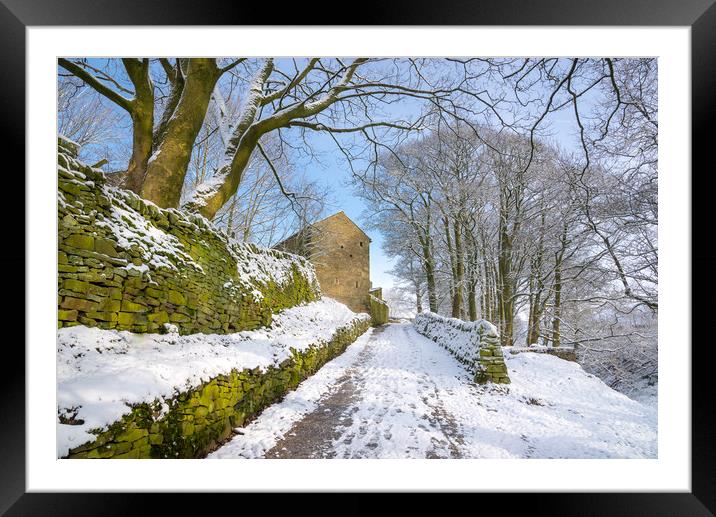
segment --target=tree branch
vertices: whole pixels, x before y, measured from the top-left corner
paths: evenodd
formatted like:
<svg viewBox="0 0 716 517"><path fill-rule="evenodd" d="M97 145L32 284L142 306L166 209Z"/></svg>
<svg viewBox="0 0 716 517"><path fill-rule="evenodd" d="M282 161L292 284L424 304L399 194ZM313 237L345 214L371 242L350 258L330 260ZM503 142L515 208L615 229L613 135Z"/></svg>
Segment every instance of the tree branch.
<svg viewBox="0 0 716 517"><path fill-rule="evenodd" d="M70 72L77 77L81 79L89 86L105 97L124 109L131 114L133 108L133 101L125 97L103 84L95 77L74 62L63 58L58 58L58 64Z"/></svg>

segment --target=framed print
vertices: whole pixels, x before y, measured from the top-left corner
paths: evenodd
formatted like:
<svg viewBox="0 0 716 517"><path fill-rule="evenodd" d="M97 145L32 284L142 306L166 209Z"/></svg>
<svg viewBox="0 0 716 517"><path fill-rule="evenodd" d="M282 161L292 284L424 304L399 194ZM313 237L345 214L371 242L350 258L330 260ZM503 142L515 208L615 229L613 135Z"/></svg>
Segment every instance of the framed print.
<svg viewBox="0 0 716 517"><path fill-rule="evenodd" d="M713 131L716 8L708 2L608 2L597 7L557 2L395 7L364 5L349 23L299 15L297 5L269 20L253 6L236 11L209 3L2 2L3 114L10 132L4 141L5 156L18 159L9 198L24 199L25 235L8 237L25 244L25 351L7 359L3 460L6 475L0 507L10 515L56 512L62 506L81 514L131 511L141 492L356 492L464 492L476 497L524 498L539 513L612 515L712 515L715 509L710 374L713 355L708 339L692 332L707 317L714 256L704 246L710 239L709 166L705 161ZM22 268L15 243L7 248L6 271ZM18 314L19 297L7 296L6 314ZM15 216L6 225L20 234Z"/></svg>

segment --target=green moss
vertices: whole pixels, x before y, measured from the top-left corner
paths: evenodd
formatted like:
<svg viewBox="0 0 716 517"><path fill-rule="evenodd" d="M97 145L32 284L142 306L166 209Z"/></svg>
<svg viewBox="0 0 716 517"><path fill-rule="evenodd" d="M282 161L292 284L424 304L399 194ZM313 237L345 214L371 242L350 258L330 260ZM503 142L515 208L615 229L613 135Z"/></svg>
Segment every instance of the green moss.
<svg viewBox="0 0 716 517"><path fill-rule="evenodd" d="M379 299L374 296L369 296L369 302L372 321L373 326L377 326L382 325L388 322L389 316L389 307L384 301Z"/></svg>
<svg viewBox="0 0 716 517"><path fill-rule="evenodd" d="M165 297L165 295L164 291L151 287L147 287L145 290L146 295L155 298L161 299Z"/></svg>
<svg viewBox="0 0 716 517"><path fill-rule="evenodd" d="M103 298L99 305L99 309L102 311L111 312L117 312L121 310L121 304L120 300L113 299L108 297Z"/></svg>
<svg viewBox="0 0 716 517"><path fill-rule="evenodd" d="M147 306L126 300L121 300L121 310L124 312L144 312L147 310Z"/></svg>
<svg viewBox="0 0 716 517"><path fill-rule="evenodd" d="M116 312L86 312L87 317L97 320L103 321L114 322L118 321L118 316Z"/></svg>
<svg viewBox="0 0 716 517"><path fill-rule="evenodd" d="M183 323L190 322L191 318L188 316L184 314L176 312L173 312L169 317L170 322Z"/></svg>
<svg viewBox="0 0 716 517"><path fill-rule="evenodd" d="M65 321L76 321L77 319L78 311L76 310L67 310L59 309L58 312L58 320Z"/></svg>
<svg viewBox="0 0 716 517"><path fill-rule="evenodd" d="M186 297L179 292L174 290L169 290L168 295L168 301L175 305L186 305Z"/></svg>
<svg viewBox="0 0 716 517"><path fill-rule="evenodd" d="M115 248L115 244L111 241L101 238L97 238L94 242L94 251L103 254L113 257L119 256Z"/></svg>
<svg viewBox="0 0 716 517"><path fill-rule="evenodd" d="M69 278L66 278L62 284L64 289L76 292L77 293L87 293L91 285L87 282L77 280Z"/></svg>
<svg viewBox="0 0 716 517"><path fill-rule="evenodd" d="M169 317L166 311L160 311L155 313L151 313L147 315L148 321L160 325L164 324L169 322Z"/></svg>
<svg viewBox="0 0 716 517"><path fill-rule="evenodd" d="M98 307L98 303L93 301L78 298L70 297L64 297L60 304L60 308L63 309L78 310L76 311L88 312L95 311Z"/></svg>
<svg viewBox="0 0 716 517"><path fill-rule="evenodd" d="M120 312L119 314L118 312L118 323L122 325L132 325L134 322L135 317L135 313Z"/></svg>
<svg viewBox="0 0 716 517"><path fill-rule="evenodd" d="M115 440L118 442L133 442L148 435L148 430L134 427L126 430L126 431L116 436Z"/></svg>
<svg viewBox="0 0 716 517"><path fill-rule="evenodd" d="M73 234L63 240L66 245L85 250L94 250L94 238L91 236L83 234Z"/></svg>

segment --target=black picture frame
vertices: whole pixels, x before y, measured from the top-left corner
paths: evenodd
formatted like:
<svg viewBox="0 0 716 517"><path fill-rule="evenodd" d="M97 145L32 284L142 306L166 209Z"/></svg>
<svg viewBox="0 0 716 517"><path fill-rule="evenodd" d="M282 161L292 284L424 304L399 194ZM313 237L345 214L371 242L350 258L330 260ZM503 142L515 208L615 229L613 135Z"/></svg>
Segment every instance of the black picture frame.
<svg viewBox="0 0 716 517"><path fill-rule="evenodd" d="M709 156L713 147L716 112L716 7L713 0L603 0L599 2L495 0L475 2L414 0L410 3L360 2L345 19L337 15L335 4L329 9L312 1L309 13L299 4L284 5L268 14L263 3L171 0L141 1L71 0L0 0L0 68L6 75L0 83L0 100L3 125L8 130L1 148L19 150L25 147L25 103L25 65L26 53L25 30L28 26L65 25L243 25L251 24L294 25L304 22L313 25L343 25L340 20L350 20L350 25L530 25L691 26L692 53L692 170L699 174L684 174L684 181L692 181L692 263L682 267L691 267L692 277L699 271L698 289L692 289L692 323L709 321L711 306L708 294L713 293L716 252L709 251L713 206L710 202L713 170ZM529 503L530 515L674 515L703 516L716 513L716 454L713 399L710 383L714 369L714 345L694 331L691 342L662 344L668 346L692 347L692 489L690 493L474 494L470 499L481 498L480 507L498 500L503 509L518 503ZM17 340L6 339L5 349L12 347L16 357L4 356L14 366L5 368L2 376L0 461L3 475L0 485L0 510L8 515L94 515L142 513L138 494L91 494L25 493L25 358ZM369 506L353 494L340 504L348 512L366 513ZM3 314L18 314L20 296L0 297ZM0 255L4 269L18 271L24 267L24 255L17 253L11 259ZM24 229L18 224L7 230L17 249L24 249ZM14 174L15 202L23 203L25 190L23 175ZM205 503L179 498L184 513L207 507ZM242 496L241 513L259 511L262 504ZM405 504L419 508L424 504L422 495L412 495ZM15 171L25 170L24 156L15 152ZM327 509L336 503L325 502Z"/></svg>

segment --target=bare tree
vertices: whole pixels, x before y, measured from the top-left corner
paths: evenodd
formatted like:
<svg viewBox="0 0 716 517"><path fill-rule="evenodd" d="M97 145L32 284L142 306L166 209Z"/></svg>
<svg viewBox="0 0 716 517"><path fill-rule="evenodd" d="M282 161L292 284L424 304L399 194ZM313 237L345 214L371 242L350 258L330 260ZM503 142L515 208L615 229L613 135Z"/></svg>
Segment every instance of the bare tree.
<svg viewBox="0 0 716 517"><path fill-rule="evenodd" d="M58 117L57 124L59 133L79 144L81 157L93 164L104 163L114 165L127 159L128 153L122 144L121 116L99 96L93 95L93 91L81 81L74 78L59 77L57 95L58 109Z"/></svg>
<svg viewBox="0 0 716 517"><path fill-rule="evenodd" d="M338 135L361 135L374 150L402 134L421 127L427 112L407 121L393 115L381 119L382 108L402 98L410 98L438 110L458 111L457 98L467 97L486 106L495 104L490 98L464 89L460 80L448 75L430 81L423 72L437 65L431 60L357 58L352 60L317 58L278 63L272 58L256 60L241 58L219 60L205 58L157 59L121 59L122 68L114 61L101 68L88 59L62 59L58 61L60 67L74 75L128 113L132 121L133 149L127 170L125 186L163 207L179 205L182 188L193 149L203 125L218 83L224 77L236 78L243 83L242 106L235 121L227 125L230 129L218 169L210 181L200 184L187 199L186 208L200 213L211 219L237 191L254 151L260 148L262 136L275 132L297 131L304 142L306 132L324 133L334 139L345 154L351 150L338 142ZM156 124L154 114L157 95L154 78L159 77L169 85L169 92L163 94L163 111Z"/></svg>

